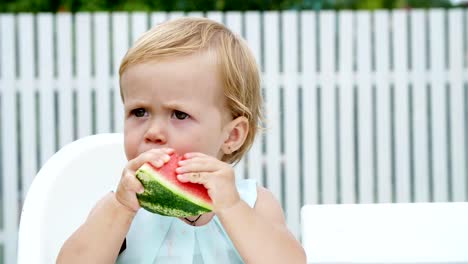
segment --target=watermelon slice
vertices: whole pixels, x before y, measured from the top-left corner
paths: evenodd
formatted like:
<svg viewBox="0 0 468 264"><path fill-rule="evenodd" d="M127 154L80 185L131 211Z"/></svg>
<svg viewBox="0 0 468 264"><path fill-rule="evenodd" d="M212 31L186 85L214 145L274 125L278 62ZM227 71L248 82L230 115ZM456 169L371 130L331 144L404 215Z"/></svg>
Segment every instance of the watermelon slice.
<svg viewBox="0 0 468 264"><path fill-rule="evenodd" d="M183 183L178 180L175 170L178 166L178 162L182 157L176 154L171 154L171 159L160 168L156 168L150 163L146 163L137 170L136 176L140 181L144 187L144 192L137 195L140 206L148 211L162 215L168 216L181 217L195 216L212 211L213 205L206 188L202 184L188 183Z"/></svg>

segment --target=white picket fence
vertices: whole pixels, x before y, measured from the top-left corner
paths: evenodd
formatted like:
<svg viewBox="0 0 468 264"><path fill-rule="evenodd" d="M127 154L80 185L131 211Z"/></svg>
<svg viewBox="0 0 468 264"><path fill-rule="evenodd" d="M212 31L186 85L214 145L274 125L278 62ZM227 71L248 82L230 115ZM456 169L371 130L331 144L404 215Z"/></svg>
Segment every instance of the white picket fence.
<svg viewBox="0 0 468 264"><path fill-rule="evenodd" d="M1 228L0 235L5 263L14 263L18 221L22 201L38 169L59 148L75 139L96 133L122 131L123 118L117 79L120 60L131 43L150 26L167 19L183 16L205 16L224 23L246 38L262 68L268 127L266 133L258 138L248 155L236 168L240 175L256 179L271 190L283 206L291 230L299 237L299 213L302 205L313 203L358 203L448 201L468 201L467 159L468 95L468 13L466 9L358 12L261 12L155 13L138 13L18 14L0 14L0 129Z"/></svg>

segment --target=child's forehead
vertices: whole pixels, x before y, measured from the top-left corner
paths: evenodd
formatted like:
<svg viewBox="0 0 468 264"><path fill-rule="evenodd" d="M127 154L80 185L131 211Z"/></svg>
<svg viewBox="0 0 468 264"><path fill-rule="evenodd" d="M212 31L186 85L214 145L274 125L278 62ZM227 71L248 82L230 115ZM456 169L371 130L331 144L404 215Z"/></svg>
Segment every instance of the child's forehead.
<svg viewBox="0 0 468 264"><path fill-rule="evenodd" d="M162 98L166 101L208 101L223 101L224 95L224 87L222 79L219 73L217 62L205 54L193 54L195 55L172 58L167 58L156 61L151 61L130 66L122 76L121 83L125 99L130 97L141 100L153 98L157 99Z"/></svg>
<svg viewBox="0 0 468 264"><path fill-rule="evenodd" d="M184 64L191 63L198 64L201 66L213 66L218 68L219 64L219 57L216 51L212 47L204 49L187 53L177 53L169 55L161 56L149 59L144 63L149 65L154 64L175 64L179 63Z"/></svg>
<svg viewBox="0 0 468 264"><path fill-rule="evenodd" d="M170 68L170 70L176 70L178 69L188 71L186 70L208 69L208 67L210 71L216 71L219 75L220 69L220 61L218 57L214 51L210 50L203 51L199 51L187 54L178 55L174 55L160 56L153 58L141 58L138 60L136 60L127 66L127 70L123 74L123 75L131 69L135 70L136 67L138 71L140 71L147 68L151 70L152 69L159 69L159 65L165 68Z"/></svg>

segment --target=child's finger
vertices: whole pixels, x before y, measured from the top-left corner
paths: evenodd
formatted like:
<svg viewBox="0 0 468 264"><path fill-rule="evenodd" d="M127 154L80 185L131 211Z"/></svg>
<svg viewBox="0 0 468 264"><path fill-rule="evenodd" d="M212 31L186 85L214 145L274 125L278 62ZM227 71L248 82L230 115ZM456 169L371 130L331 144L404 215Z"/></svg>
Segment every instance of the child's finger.
<svg viewBox="0 0 468 264"><path fill-rule="evenodd" d="M209 178L210 173L204 172L197 172L195 173L186 173L177 175L178 180L182 182L188 182L200 184L206 184L207 180L208 176Z"/></svg>
<svg viewBox="0 0 468 264"><path fill-rule="evenodd" d="M141 167L144 163L149 162L151 162L154 166L159 167L161 167L165 162L169 161L170 157L168 153L168 152L158 149L156 150L151 150L143 153L134 159L130 161L129 160L128 167L131 169L135 170Z"/></svg>
<svg viewBox="0 0 468 264"><path fill-rule="evenodd" d="M158 149L152 149L147 152L151 152L160 153L162 152L168 154L172 154L174 151L174 149L170 148L160 148Z"/></svg>
<svg viewBox="0 0 468 264"><path fill-rule="evenodd" d="M207 157L198 157L190 159L182 160L178 162L179 167L176 170L177 173L182 174L180 173L195 172L200 171L213 172L221 169L223 165L219 160L213 158Z"/></svg>
<svg viewBox="0 0 468 264"><path fill-rule="evenodd" d="M211 157L203 153L197 152L188 152L183 155L184 158L189 159L199 157Z"/></svg>
<svg viewBox="0 0 468 264"><path fill-rule="evenodd" d="M220 168L216 164L210 163L196 163L192 162L190 163L184 163L176 169L176 173L179 174L190 173L194 173L202 171L207 172L214 172L219 170Z"/></svg>
<svg viewBox="0 0 468 264"><path fill-rule="evenodd" d="M124 188L132 192L137 193L142 193L144 192L144 188L140 181L131 173L128 170L124 173L121 184L125 187Z"/></svg>

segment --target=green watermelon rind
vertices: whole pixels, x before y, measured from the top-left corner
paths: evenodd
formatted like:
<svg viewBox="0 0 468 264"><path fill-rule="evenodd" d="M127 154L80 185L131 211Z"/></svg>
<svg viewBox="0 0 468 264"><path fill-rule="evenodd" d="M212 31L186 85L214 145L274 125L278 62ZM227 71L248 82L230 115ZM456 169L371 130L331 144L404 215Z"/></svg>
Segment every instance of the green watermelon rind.
<svg viewBox="0 0 468 264"><path fill-rule="evenodd" d="M136 195L142 208L143 208L150 212L166 216L183 217L194 216L213 211L212 210L211 205L203 203L202 201L193 201L198 199L190 198L180 191L176 190L176 187L160 179L162 177L157 177L152 174L157 174L157 172L147 170L144 166L138 170L136 175L144 187L144 192Z"/></svg>

